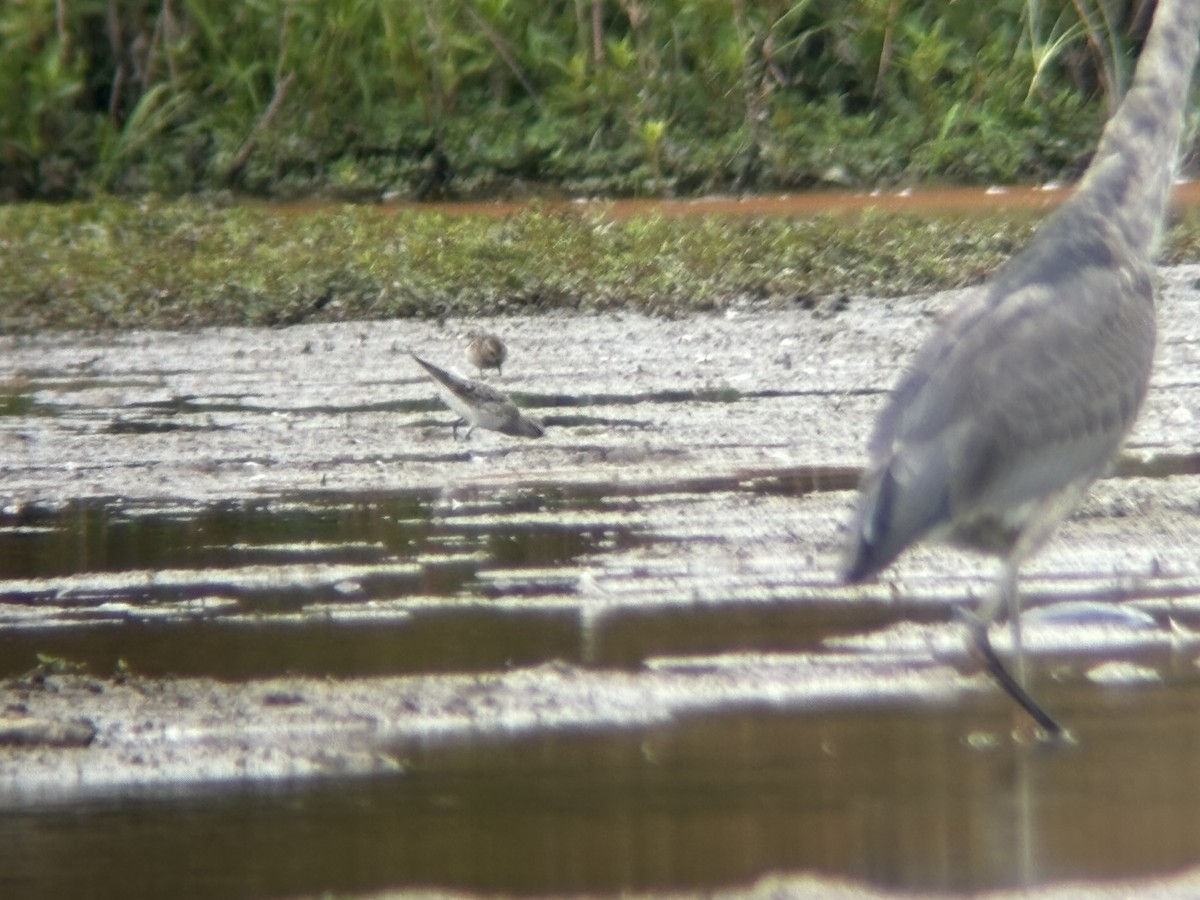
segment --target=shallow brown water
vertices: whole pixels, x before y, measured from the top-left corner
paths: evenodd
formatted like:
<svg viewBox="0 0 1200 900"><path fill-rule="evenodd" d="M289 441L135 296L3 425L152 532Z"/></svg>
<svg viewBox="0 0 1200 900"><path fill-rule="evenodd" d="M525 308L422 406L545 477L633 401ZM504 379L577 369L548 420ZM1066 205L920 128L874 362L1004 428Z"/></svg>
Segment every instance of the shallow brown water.
<svg viewBox="0 0 1200 900"><path fill-rule="evenodd" d="M1002 212L1008 216L1018 211L1043 215L1070 195L1071 186L1047 185L1034 187L1011 187L984 189L976 187L923 187L918 191L902 190L856 191L841 190L819 191L791 194L686 199L560 200L550 198L538 201L543 208L593 211L619 220L641 216L690 217L709 215L759 217L805 217L824 214L841 215L873 210L884 213L955 214L976 215L988 212ZM394 212L417 210L455 215L511 216L528 208L528 200L512 201L455 201L431 203L398 202L381 204L382 210ZM1200 207L1200 182L1178 183L1171 198L1175 211ZM316 212L332 204L295 203L271 206L286 214Z"/></svg>
<svg viewBox="0 0 1200 900"><path fill-rule="evenodd" d="M1200 851L1197 690L1195 684L1113 698L1082 690L1048 695L1072 720L1081 744L1056 751L1007 745L974 750L963 738L982 724L1001 726L1009 711L996 702L953 710L894 709L799 715L767 710L698 717L657 729L563 732L408 748L401 775L289 785L244 785L104 797L11 811L0 818L0 855L10 896L233 897L367 891L403 885L527 895L629 891L694 891L745 884L770 872L811 872L918 890L974 891L1075 879L1151 874L1193 864Z"/></svg>
<svg viewBox="0 0 1200 900"><path fill-rule="evenodd" d="M588 720L545 729L486 728L454 737L404 728L376 745L401 771L333 780L114 788L12 806L0 815L0 871L17 896L277 896L420 885L467 891L519 893L689 891L741 885L769 873L803 871L910 889L973 890L1162 872L1200 859L1200 685L1186 652L1161 644L1130 656L1164 674L1162 685L1098 687L1080 677L1104 652L1041 657L1039 694L1071 727L1078 744L1054 749L1013 743L1007 732L1019 720L1002 696L982 684L946 700L888 700L849 686L844 701L798 710L769 699L707 704L649 727ZM76 577L78 586L50 595L5 593L5 603L38 607L38 619L0 631L1 656L13 674L31 665L35 651L84 662L93 673L112 672L120 659L140 677L247 679L305 674L338 679L498 670L551 663L593 671L705 671L733 652L821 653L824 639L884 629L898 620L940 622L945 611L891 603L885 608L816 597L802 603L757 599L680 607L644 602L611 612L589 631L562 598L579 593L573 577L556 584L549 573L660 547L665 538L637 521L646 504L694 502L690 491L604 498L528 489L479 520L480 505L460 507L461 525L425 491L381 496L294 495L277 501L159 509L106 502L74 503L55 513L25 511L21 527L0 532L0 559L23 579ZM179 573L151 591L105 587L101 577L148 570ZM593 516L592 525L529 524L529 514L549 508L568 518L577 501ZM312 564L359 567L350 579L307 582L295 569ZM772 486L774 496L808 495L809 480L782 471ZM360 622L338 619L382 600L389 605ZM266 581L245 578L247 564L279 567ZM456 567L427 554L450 547L463 558ZM740 493L760 494L762 477L745 481ZM411 562L403 577L371 573Z"/></svg>

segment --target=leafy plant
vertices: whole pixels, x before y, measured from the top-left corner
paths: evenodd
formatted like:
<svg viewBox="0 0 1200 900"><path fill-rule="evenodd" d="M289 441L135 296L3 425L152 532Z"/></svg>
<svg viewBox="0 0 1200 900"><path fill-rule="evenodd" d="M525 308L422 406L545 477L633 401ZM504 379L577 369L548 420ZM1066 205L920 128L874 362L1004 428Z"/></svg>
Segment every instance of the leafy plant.
<svg viewBox="0 0 1200 900"><path fill-rule="evenodd" d="M499 0L124 0L24 0L0 5L0 197L61 196L94 190L179 192L223 187L276 196L326 191L343 197L444 197L542 185L557 191L611 194L790 188L829 182L854 184L941 179L980 181L1049 177L1080 166L1100 125L1091 88L1097 82L1117 97L1127 69L1129 25L1102 0L996 0L990 3L898 0L584 0L555 4Z"/></svg>

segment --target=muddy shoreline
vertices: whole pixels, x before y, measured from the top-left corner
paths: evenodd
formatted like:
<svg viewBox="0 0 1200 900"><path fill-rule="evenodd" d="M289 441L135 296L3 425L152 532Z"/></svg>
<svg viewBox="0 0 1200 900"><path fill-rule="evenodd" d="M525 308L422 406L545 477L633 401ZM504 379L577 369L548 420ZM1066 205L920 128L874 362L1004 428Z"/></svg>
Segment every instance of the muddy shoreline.
<svg viewBox="0 0 1200 900"><path fill-rule="evenodd" d="M987 588L988 564L935 546L915 551L877 584L845 590L833 578L845 519L872 416L913 349L959 296L953 292L887 301L856 297L812 310L769 312L747 307L724 314L665 320L632 315L548 315L440 324L397 321L289 327L0 338L5 414L0 417L0 525L11 533L33 531L42 517L86 503L159 522L224 504L259 509L399 498L469 531L500 517L532 530L578 517L585 548L560 567L482 575L484 594L428 595L421 562L371 559L358 566L287 562L225 567L220 578L186 565L7 576L0 580L0 626L11 660L41 649L70 656L57 636L167 623L159 637L162 662L114 675L104 668L9 678L5 717L90 725L96 734L87 747L0 746L0 808L15 809L135 790L404 773L412 749L578 730L642 730L747 708L828 714L919 706L977 711L994 739L1005 740L1008 711L963 653L951 606ZM1147 403L1119 473L1099 483L1085 506L1026 571L1031 606L1122 601L1113 621L1089 617L1026 633L1057 674L1059 695L1086 698L1096 691L1097 667L1133 657L1176 675L1194 670L1200 628L1195 409L1200 409L1198 267L1164 268L1158 362ZM220 640L265 619L227 607L263 587L325 592L272 626L314 629L314 642L340 639L351 625L397 631L452 609L512 624L553 622L554 642L525 656L514 647L458 672L414 662L403 671L269 662L253 676L236 676L184 648L193 625L209 622ZM547 424L547 438L530 442L482 431L460 442L409 350L466 373L462 334L479 324L504 334L511 352L502 378L488 378ZM385 571L419 586L385 599L362 587ZM695 622L733 611L744 631L695 630ZM785 644L776 636L798 627L812 632Z"/></svg>
<svg viewBox="0 0 1200 900"><path fill-rule="evenodd" d="M669 321L629 315L575 317L558 314L484 322L508 339L512 359L497 384L548 424L549 437L534 442L478 431L469 442L452 439L447 412L406 353L412 348L465 372L461 333L476 322L360 324L92 335L72 334L0 339L11 412L0 419L5 520L15 528L31 510L112 497L133 510L183 509L230 500L423 492L450 505L532 490L600 491L665 498L641 513L643 528L677 539L665 558L608 559L584 571L558 602L578 619L581 644L589 622L614 621L632 610L684 602L762 603L783 598L888 602L899 590L921 593L920 604L958 593L962 574L985 583L987 564L937 548L923 548L881 584L845 592L833 582L840 532L872 415L904 361L938 316L956 304L955 292L893 301L854 298L840 312L742 312ZM1187 474L1163 478L1109 478L1029 571L1031 590L1054 594L1054 585L1038 583L1039 570L1061 570L1064 554L1101 564L1100 580L1174 579L1181 594L1200 571L1187 545L1200 483ZM1194 266L1166 270L1159 361L1147 404L1130 444L1131 461L1190 457L1200 383L1192 365L1200 349ZM287 680L264 687L181 682L74 687L68 679L50 691L26 690L19 704L38 716L72 714L102 723L93 751L48 751L0 750L0 797L19 802L23 785L62 754L73 756L84 786L122 710L191 690L233 707L263 693L289 693ZM212 736L192 744L197 760L179 762L150 777L156 752L129 742L123 753L143 760L135 767L111 754L99 782L209 777L205 763L237 730L214 727ZM82 576L0 582L0 596L67 595L90 579ZM299 749L253 767L254 777L287 776L323 768ZM376 685L381 693L431 694L453 681L430 675ZM29 627L38 615L18 603L3 616L9 626ZM134 571L115 586L126 591L171 574ZM420 734L422 729L398 713L373 727ZM166 701L150 715L168 729L180 714ZM255 714L285 719L295 710L266 704ZM957 575L946 586L938 564L950 554ZM238 774L231 758L210 767L223 778ZM346 732L348 758L370 753ZM697 492L703 500L676 507L670 497ZM323 701L313 699L304 715L323 716ZM342 721L332 714L323 751ZM758 483L763 489L747 497L733 488Z"/></svg>

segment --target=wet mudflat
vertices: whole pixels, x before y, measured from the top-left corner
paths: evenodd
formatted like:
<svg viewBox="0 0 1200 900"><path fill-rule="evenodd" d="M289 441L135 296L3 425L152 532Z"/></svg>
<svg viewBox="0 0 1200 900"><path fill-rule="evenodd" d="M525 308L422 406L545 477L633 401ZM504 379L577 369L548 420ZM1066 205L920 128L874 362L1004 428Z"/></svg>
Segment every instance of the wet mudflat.
<svg viewBox="0 0 1200 900"><path fill-rule="evenodd" d="M0 747L0 885L25 896L271 896L420 888L518 893L833 890L847 878L881 889L1001 890L1112 878L1186 897L1197 881L1174 873L1200 863L1200 575L1197 268L1165 269L1159 362L1146 408L1122 465L1026 570L1027 626L1038 697L1075 733L1076 745L1047 750L1012 737L1025 724L965 654L952 606L987 589L988 563L933 546L911 553L876 585L844 590L833 574L871 417L910 354L955 294L887 301L843 297L789 311L754 310L668 321L629 316L504 318L490 323L511 347L503 375L487 377L547 424L548 437L533 442L482 432L460 441L408 349L465 373L463 323L388 322L281 329L53 336L0 340L0 675L6 679L3 724L28 723L23 745ZM87 747L53 730L47 723L95 730Z"/></svg>

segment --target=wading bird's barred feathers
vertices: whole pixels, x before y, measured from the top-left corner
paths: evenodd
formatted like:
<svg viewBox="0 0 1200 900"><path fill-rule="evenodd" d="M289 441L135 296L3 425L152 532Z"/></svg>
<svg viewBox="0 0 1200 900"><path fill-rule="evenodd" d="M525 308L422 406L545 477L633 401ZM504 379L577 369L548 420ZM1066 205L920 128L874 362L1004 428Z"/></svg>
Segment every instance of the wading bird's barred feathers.
<svg viewBox="0 0 1200 900"><path fill-rule="evenodd" d="M1102 134L1098 150L1074 195L1038 229L1027 248L1004 265L989 284L973 292L946 323L924 343L876 421L845 564L845 579L854 582L877 574L913 542L933 536L1000 556L1005 564L995 598L984 605L972 631L975 643L999 683L1049 731L1059 730L992 654L985 627L1002 612L1008 615L1020 666L1018 570L1111 462L1132 425L1148 387L1156 336L1152 267L1174 174L1182 123L1200 38L1200 0L1160 0L1129 92Z"/></svg>
<svg viewBox="0 0 1200 900"><path fill-rule="evenodd" d="M1196 56L1197 35L1200 31L1200 4L1194 0L1160 0L1137 66L1132 86L1103 132L1095 154L1072 202L1089 205L1113 228L1129 254L1153 260L1159 247L1165 211L1177 170L1179 144Z"/></svg>
<svg viewBox="0 0 1200 900"><path fill-rule="evenodd" d="M921 349L876 422L855 535L845 574L851 581L869 577L890 563L908 544L935 530L969 544L1004 553L1047 493L1096 477L1115 453L1144 398L1155 340L1151 254L1165 213L1200 30L1200 1L1161 0L1129 93L1101 136L1100 147L1077 192L1040 227L1028 247L1002 267L992 282L972 296Z"/></svg>

